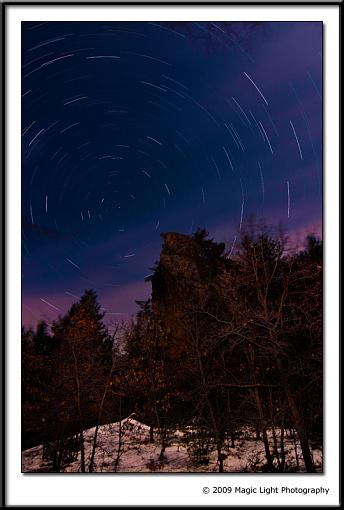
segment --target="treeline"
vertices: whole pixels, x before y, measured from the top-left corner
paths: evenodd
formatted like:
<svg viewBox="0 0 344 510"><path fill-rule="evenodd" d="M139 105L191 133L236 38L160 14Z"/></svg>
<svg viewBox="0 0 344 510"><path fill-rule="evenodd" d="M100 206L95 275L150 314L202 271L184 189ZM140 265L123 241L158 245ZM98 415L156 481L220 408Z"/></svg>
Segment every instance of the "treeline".
<svg viewBox="0 0 344 510"><path fill-rule="evenodd" d="M86 290L80 300L72 305L68 312L54 321L49 330L47 323L43 321L39 322L35 330L22 328L22 449L38 444L56 441L56 450L61 452L65 443L69 442L71 437L78 436L78 442L83 444L82 432L85 428L96 425L98 421L104 423L118 417L117 397L111 383L113 364L112 350L113 340L103 322L104 315L98 302L96 294L93 290ZM81 451L82 471L86 470L82 447Z"/></svg>
<svg viewBox="0 0 344 510"><path fill-rule="evenodd" d="M62 441L74 435L82 446L82 432L86 427L120 419L132 413L151 427L151 441L160 441L160 460L164 460L171 433L177 429L183 431L196 460L203 463L211 449L216 449L219 471L223 471L225 458L245 427L254 430L257 440L264 443L267 471L288 471L284 441L287 430L296 431L307 472L315 472L311 449L322 445L322 242L314 237L308 237L306 248L295 253L287 253L285 240L262 229L253 228L238 239L237 246L226 252L226 244L214 242L203 229L190 236L165 234L160 258L151 275L152 299L146 302L139 302L140 310L132 322L118 326L115 334L110 337L103 323L103 316L94 291L87 291L68 313L53 324L49 335L45 323L39 323L36 332L23 330L23 420L24 442ZM94 449L90 459L85 459L81 445L81 471L93 470Z"/></svg>

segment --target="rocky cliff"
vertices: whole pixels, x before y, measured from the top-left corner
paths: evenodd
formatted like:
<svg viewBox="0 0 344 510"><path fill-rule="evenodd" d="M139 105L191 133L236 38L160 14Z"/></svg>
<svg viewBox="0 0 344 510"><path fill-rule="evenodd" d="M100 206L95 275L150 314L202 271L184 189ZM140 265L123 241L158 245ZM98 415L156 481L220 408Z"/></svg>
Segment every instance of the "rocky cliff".
<svg viewBox="0 0 344 510"><path fill-rule="evenodd" d="M225 259L222 254L224 246L202 238L201 242L197 237L171 232L162 234L163 244L159 262L151 279L152 283L152 310L157 312L171 340L171 357L178 357L184 350L186 337L188 333L186 325L186 314L201 307L205 307L210 295L223 277Z"/></svg>

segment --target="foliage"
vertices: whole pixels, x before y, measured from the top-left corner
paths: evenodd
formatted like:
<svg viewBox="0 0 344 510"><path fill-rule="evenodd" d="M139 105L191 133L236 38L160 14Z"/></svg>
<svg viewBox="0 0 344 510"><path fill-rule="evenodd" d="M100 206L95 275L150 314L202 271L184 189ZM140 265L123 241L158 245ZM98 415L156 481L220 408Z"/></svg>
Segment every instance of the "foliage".
<svg viewBox="0 0 344 510"><path fill-rule="evenodd" d="M46 324L42 322L38 324L37 331L33 338L33 349L23 350L22 364L23 368L23 438L24 446L37 443L39 439L43 442L51 440L61 440L79 431L81 426L90 425L96 422L99 408L105 385L108 384L108 378L112 363L111 347L95 292L87 289L78 302L73 304L69 311L53 323L50 335L47 330ZM108 419L114 407L109 395L103 418ZM27 334L24 330L24 341L26 342Z"/></svg>
<svg viewBox="0 0 344 510"><path fill-rule="evenodd" d="M322 242L313 236L307 237L305 249L289 254L285 236L272 234L265 228L252 226L242 234L230 258L224 244L215 242L204 229L199 229L191 236L173 233L163 234L164 242L160 258L151 275L152 299L138 302L140 308L134 319L122 327L120 348L113 352L113 339L108 335L95 291L90 290L49 328L41 321L35 330L22 331L24 416L28 434L42 436L44 430L48 440L63 441L91 425L114 418L119 401L119 414L136 412L136 417L151 427L150 441L158 439L161 447L159 459L152 459L152 470L165 461L171 430L184 430L191 459L197 463L207 463L211 449L217 452L219 471L224 469L224 458L244 428L255 430L257 440L264 443L267 471L288 471L284 448L284 430L296 429L307 471L314 471L308 442L322 444L322 351L323 341L322 296ZM254 458L248 469L255 470Z"/></svg>

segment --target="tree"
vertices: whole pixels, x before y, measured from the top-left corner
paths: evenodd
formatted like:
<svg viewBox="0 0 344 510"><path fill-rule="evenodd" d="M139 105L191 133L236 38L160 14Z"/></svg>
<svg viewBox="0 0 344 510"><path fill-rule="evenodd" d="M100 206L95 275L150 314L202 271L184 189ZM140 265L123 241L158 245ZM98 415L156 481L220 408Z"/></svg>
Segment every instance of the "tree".
<svg viewBox="0 0 344 510"><path fill-rule="evenodd" d="M314 472L314 467L309 446L308 434L292 381L290 340L293 322L292 311L296 312L293 288L298 287L303 299L307 299L309 289L304 281L305 275L303 271L297 271L295 265L295 257L284 256L284 244L282 240L270 237L263 231L252 235L245 234L242 238L236 260L238 269L233 275L231 285L237 297L235 309L238 325L241 325L239 334L246 340L247 345L255 346L256 350L264 354L266 361L270 363L277 375L300 440L304 460L307 471Z"/></svg>
<svg viewBox="0 0 344 510"><path fill-rule="evenodd" d="M185 402L183 422L197 428L200 435L207 429L214 440L218 454L219 470L223 471L224 452L222 451L227 431L234 431L234 414L231 407L235 398L225 387L219 384L219 380L225 377L224 373L227 369L228 358L223 349L223 339L219 334L219 328L210 317L211 313L219 313L224 306L223 296L219 291L229 262L225 255L225 245L208 238L208 233L203 229L199 229L190 237L173 233L163 234L164 244L160 259L152 278L152 311L159 316L162 329L169 338L166 355L167 360L180 367L178 374L174 370L173 383ZM203 314L202 310L207 310L207 314Z"/></svg>
<svg viewBox="0 0 344 510"><path fill-rule="evenodd" d="M322 445L322 427L323 415L322 411L323 401L322 397L323 379L323 316L322 312L323 304L323 281L322 242L313 236L308 236L305 250L294 255L294 271L295 277L290 288L291 299L288 305L289 314L292 320L286 333L289 341L290 373L291 384L303 410L303 417L311 438L317 443Z"/></svg>
<svg viewBox="0 0 344 510"><path fill-rule="evenodd" d="M321 273L321 254L318 243L312 238L305 253L288 256L285 250L285 239L268 234L265 229L252 229L242 236L236 256L224 266L220 277L208 281L205 289L199 294L189 295L185 308L189 312L186 316L188 345L193 355L188 355L189 361L194 358L198 360L198 375L193 381L201 381L200 393L206 403L216 439L219 456L222 446L223 433L217 422L215 410L217 400L214 388L220 396L219 400L224 402L226 391L229 399L239 395L242 399L241 410L250 409L250 400L256 410L256 415L250 413L258 435L262 434L265 450L268 470L275 470L273 459L275 455L280 470L284 468L284 445L281 437L281 460L278 451L274 429L277 424L284 429L286 405L289 409L291 421L297 430L307 471L313 472L314 468L309 446L309 428L302 412L322 399L311 398L309 381L317 382L316 389L321 391L321 350L322 340ZM274 454L270 450L267 428L272 428L274 441ZM222 418L221 426L226 423L225 430L230 429L231 424ZM192 371L197 374L197 363L193 363ZM226 416L223 408L218 416ZM245 419L243 415L240 422L243 426ZM320 407L318 403L317 412L321 416Z"/></svg>
<svg viewBox="0 0 344 510"><path fill-rule="evenodd" d="M183 405L183 395L177 380L178 374L175 369L175 365L169 355L169 335L161 323L157 310L153 311L149 302L142 302L134 324L128 329L126 337L126 350L124 374L121 379L123 391L127 394L137 415L151 426L151 433L150 440L153 441L153 427L157 430L161 448L159 460L163 461L168 442L169 432L176 426L182 414L180 410Z"/></svg>
<svg viewBox="0 0 344 510"><path fill-rule="evenodd" d="M58 400L62 401L63 414L67 423L63 422L63 429L68 423L68 418L72 421L78 419L81 450L81 472L86 471L86 465L83 432L86 425L95 421L99 422L99 409L104 409L104 387L109 384L109 375L112 365L112 355L108 340L106 328L102 321L104 315L100 310L96 294L93 290L86 290L80 300L72 306L65 316L59 318L53 325L52 329L54 336L60 343L58 358L60 384L56 386L59 396Z"/></svg>
<svg viewBox="0 0 344 510"><path fill-rule="evenodd" d="M34 332L32 328L31 327L27 329L23 326L22 327L22 353L27 352L33 349L33 343Z"/></svg>
<svg viewBox="0 0 344 510"><path fill-rule="evenodd" d="M35 334L33 336L33 341L35 352L38 354L46 354L52 350L53 346L52 340L48 332L48 327L47 323L43 320L38 322Z"/></svg>

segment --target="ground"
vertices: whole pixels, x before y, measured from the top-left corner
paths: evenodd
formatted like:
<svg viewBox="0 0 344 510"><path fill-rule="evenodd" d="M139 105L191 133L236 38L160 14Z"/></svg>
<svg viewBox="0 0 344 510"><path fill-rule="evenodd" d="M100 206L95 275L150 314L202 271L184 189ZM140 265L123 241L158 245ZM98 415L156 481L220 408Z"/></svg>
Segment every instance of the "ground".
<svg viewBox="0 0 344 510"><path fill-rule="evenodd" d="M149 443L149 427L130 417L119 422L105 425L99 427L94 463L94 472L218 472L217 453L212 451L209 457L209 463L201 465L195 463L192 459L190 448L186 445L185 434L177 430L171 436L163 461L158 460L161 448L159 442L158 432L155 433L155 443ZM242 431L239 438L235 442L235 446L223 450L226 456L224 462L224 470L231 473L264 471L265 458L263 441L256 439L253 432L248 429ZM43 445L23 451L22 460L22 472L48 472L52 470L52 461L45 454L43 460ZM298 454L300 471L304 471L301 451L299 443L286 434L285 440L286 462L290 471L297 471L297 466L295 452L295 447ZM74 459L66 460L62 469L65 472L80 472L80 452L75 452ZM95 429L91 428L84 432L85 446L86 470L88 466ZM322 472L322 451L318 449L313 449L312 454L317 471ZM269 436L272 450L273 437L270 431ZM119 449L119 433L121 429L121 444ZM279 441L279 429L276 434Z"/></svg>

